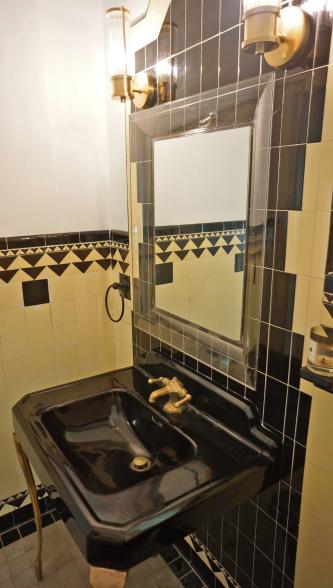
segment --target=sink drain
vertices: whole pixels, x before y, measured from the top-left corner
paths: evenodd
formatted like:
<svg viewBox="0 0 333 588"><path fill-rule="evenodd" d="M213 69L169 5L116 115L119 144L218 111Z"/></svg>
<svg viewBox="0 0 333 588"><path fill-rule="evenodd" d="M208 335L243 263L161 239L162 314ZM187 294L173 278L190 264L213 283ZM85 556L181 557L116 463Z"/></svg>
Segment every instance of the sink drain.
<svg viewBox="0 0 333 588"><path fill-rule="evenodd" d="M148 457L144 456L136 456L132 461L130 464L130 468L135 471L142 471L140 472L146 471L150 469L152 464L150 459Z"/></svg>

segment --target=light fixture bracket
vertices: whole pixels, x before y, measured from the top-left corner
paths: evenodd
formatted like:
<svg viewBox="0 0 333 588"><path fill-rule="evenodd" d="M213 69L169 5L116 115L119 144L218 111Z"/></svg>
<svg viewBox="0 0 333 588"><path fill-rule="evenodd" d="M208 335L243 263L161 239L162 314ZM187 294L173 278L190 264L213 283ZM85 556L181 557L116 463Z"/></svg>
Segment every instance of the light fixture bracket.
<svg viewBox="0 0 333 588"><path fill-rule="evenodd" d="M278 20L278 30L279 46L275 49L264 53L265 60L271 67L278 68L282 68L291 67L297 64L309 51L309 46L311 35L311 16L301 8L294 6L290 6L281 10Z"/></svg>

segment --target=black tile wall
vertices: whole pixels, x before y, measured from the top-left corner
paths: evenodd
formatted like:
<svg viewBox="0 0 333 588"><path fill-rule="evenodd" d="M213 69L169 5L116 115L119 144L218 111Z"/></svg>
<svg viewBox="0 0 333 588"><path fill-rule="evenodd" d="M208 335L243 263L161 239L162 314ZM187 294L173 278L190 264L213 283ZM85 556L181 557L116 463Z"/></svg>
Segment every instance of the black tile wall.
<svg viewBox="0 0 333 588"><path fill-rule="evenodd" d="M199 538L243 588L256 586L260 588L287 588L293 586L303 474L308 426L312 399L299 391L299 373L303 348L303 337L292 331L296 277L285 270L288 211L301 210L306 149L306 143L321 141L321 137L331 29L327 15L321 13L314 17L315 50L304 65L287 71L276 71L269 186L262 313L261 317L257 385L254 392L219 372L219 363L224 361L223 355L212 358L212 367L208 367L200 361L199 352L187 355L188 348L185 340L182 352L174 349L169 330L164 330L161 341L137 329L133 331L134 352L138 356L153 348L158 349L215 382L249 398L256 403L264 423L280 433L283 443L281 466L281 479L252 500L197 532ZM241 0L171 0L171 21L178 26L171 47L173 63L179 69L174 98L180 98L220 86L237 83L246 87L247 79L272 70L260 56L246 55L240 48L243 33L241 19ZM231 124L246 115L237 103L235 93L218 97L229 109L223 109L224 123L228 115ZM190 129L199 123L199 107L195 103L190 115L179 120L179 130ZM147 66L147 53L151 62L151 47L136 55L137 72ZM333 259L333 239L329 259ZM328 273L333 270L333 262L329 263ZM328 279L327 290L332 290ZM178 112L172 112L171 116L176 117Z"/></svg>

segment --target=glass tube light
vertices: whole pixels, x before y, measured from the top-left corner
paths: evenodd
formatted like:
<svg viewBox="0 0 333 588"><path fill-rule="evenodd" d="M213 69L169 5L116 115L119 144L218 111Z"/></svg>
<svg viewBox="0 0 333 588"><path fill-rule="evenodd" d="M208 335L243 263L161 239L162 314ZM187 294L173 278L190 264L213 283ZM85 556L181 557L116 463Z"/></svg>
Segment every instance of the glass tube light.
<svg viewBox="0 0 333 588"><path fill-rule="evenodd" d="M131 49L129 11L123 7L119 7L109 9L106 16L107 20L108 38L109 42L108 51L108 64L113 90L113 97L119 98L123 101L131 95L131 82L134 71L134 57Z"/></svg>
<svg viewBox="0 0 333 588"><path fill-rule="evenodd" d="M261 54L279 47L278 26L278 19L281 8L281 0L243 0L244 41L241 47L247 51L252 52L257 54Z"/></svg>

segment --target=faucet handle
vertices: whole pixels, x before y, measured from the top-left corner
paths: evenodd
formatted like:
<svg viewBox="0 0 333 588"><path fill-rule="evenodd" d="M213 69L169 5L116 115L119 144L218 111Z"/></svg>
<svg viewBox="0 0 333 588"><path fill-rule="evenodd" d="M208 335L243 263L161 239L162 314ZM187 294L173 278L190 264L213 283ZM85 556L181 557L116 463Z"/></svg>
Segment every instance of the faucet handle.
<svg viewBox="0 0 333 588"><path fill-rule="evenodd" d="M173 404L177 408L179 408L191 400L192 398L191 394L187 393L183 398Z"/></svg>
<svg viewBox="0 0 333 588"><path fill-rule="evenodd" d="M160 382L165 383L165 381L168 381L168 379L164 377L160 377L158 378L150 378L148 379L148 383L151 384Z"/></svg>

